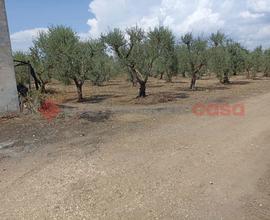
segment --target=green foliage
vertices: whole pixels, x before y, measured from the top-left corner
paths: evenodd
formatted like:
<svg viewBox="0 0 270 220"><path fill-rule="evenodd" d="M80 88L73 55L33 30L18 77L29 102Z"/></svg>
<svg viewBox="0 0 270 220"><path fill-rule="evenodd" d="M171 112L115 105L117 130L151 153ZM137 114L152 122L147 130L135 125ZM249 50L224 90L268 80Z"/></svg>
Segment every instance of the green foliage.
<svg viewBox="0 0 270 220"><path fill-rule="evenodd" d="M95 44L96 49L94 51L94 55L92 58L92 69L87 76L87 79L91 80L91 82L95 85L101 85L105 82L109 81L112 76L117 74L116 72L115 74L114 60L106 54L106 51L104 45L99 41Z"/></svg>
<svg viewBox="0 0 270 220"><path fill-rule="evenodd" d="M15 66L15 72L17 84L21 84L25 85L29 84L30 77L29 72L29 67L25 65L17 65L19 66ZM13 54L13 58L16 60L25 62L29 62L30 58L30 57L27 53L19 51Z"/></svg>
<svg viewBox="0 0 270 220"><path fill-rule="evenodd" d="M138 80L147 81L148 77L150 74L152 69L153 63L157 57L156 50L157 52L158 48L152 45L156 43L156 39L153 38L155 36L151 33L149 33L148 36L141 30L136 28L132 28L126 31L129 34L131 42L135 42L131 44L134 44L133 49L131 52L130 61L131 59L131 65L133 65L138 71L139 69L139 75L137 72L137 76ZM150 39L151 35L152 34L152 39L151 37Z"/></svg>
<svg viewBox="0 0 270 220"><path fill-rule="evenodd" d="M224 79L230 75L231 73L231 64L230 55L227 49L221 46L214 48L213 47L211 51L211 58L209 63L209 67L217 76L221 82L224 82Z"/></svg>
<svg viewBox="0 0 270 220"><path fill-rule="evenodd" d="M200 37L194 38L192 34L190 33L189 33L181 37L182 42L182 46L178 47L178 56L182 57L179 61L184 63L180 66L182 73L186 73L191 76L191 80L190 89L194 90L196 85L196 80L205 72L207 65L208 60L207 57L207 41Z"/></svg>
<svg viewBox="0 0 270 220"><path fill-rule="evenodd" d="M94 41L89 41L85 42L78 42L75 46L74 53L71 59L73 63L74 67L73 74L69 78L75 80L83 82L88 79L89 79L93 71L94 67L93 67L95 63L93 58L95 54L99 50L98 45L99 47L98 42Z"/></svg>
<svg viewBox="0 0 270 220"><path fill-rule="evenodd" d="M108 35L102 37L104 41L114 52L117 56L121 63L123 65L129 68L134 71L135 67L141 74L144 78L139 78L142 76L136 76L140 80L144 81L150 74L154 64L154 61L160 57L159 62L156 63L161 65L163 69L172 69L172 55L174 55L174 37L172 33L167 29L163 27L156 28L150 32L146 33L141 29L137 27L127 29L125 33L119 30L120 29L115 29L107 34ZM128 40L124 37L126 33Z"/></svg>
<svg viewBox="0 0 270 220"><path fill-rule="evenodd" d="M262 69L263 65L263 50L261 46L260 46L256 48L255 49L252 53L253 66L254 70L253 69L254 73L255 74L259 72L262 72L263 68Z"/></svg>
<svg viewBox="0 0 270 220"><path fill-rule="evenodd" d="M182 44L180 45L176 45L176 52L178 63L178 70L180 74L181 72L182 76L186 76L187 72L189 72L189 59L188 52L186 46L187 45Z"/></svg>
<svg viewBox="0 0 270 220"><path fill-rule="evenodd" d="M195 88L196 80L203 76L206 72L215 73L222 83L228 83L231 74L237 75L246 72L248 77L252 76L256 77L257 72L261 72L270 77L270 49L264 51L261 46L252 51L246 50L241 44L228 39L225 34L219 31L213 34L207 39L200 37L194 37L192 33L188 33L181 37L181 42L176 44L177 40L170 29L160 26L146 32L137 26L129 28L124 31L118 29L114 29L107 34L102 36L96 40L91 40L84 42L80 41L78 36L71 28L63 26L50 26L47 32L43 32L39 34L38 38L34 40L29 54L21 52L14 53L14 58L25 62L27 66L16 66L16 77L18 82L24 84L29 83L29 67L26 63L30 62L41 82L42 88L45 91L45 85L53 78L61 81L66 84L75 83L78 94L78 101L82 100L82 88L85 81L89 80L95 85L101 85L106 82L111 78L119 74L128 73L130 78L134 85L138 82L140 85L140 91L139 96L145 96L146 83L147 83L149 76L164 76L167 81L171 81L173 75L180 74L191 77L191 89Z"/></svg>
<svg viewBox="0 0 270 220"><path fill-rule="evenodd" d="M178 69L178 65L177 54L175 48L175 39L173 34L169 29L162 27L158 27L160 28L155 28L154 31L150 32L149 35L150 39L152 39L152 44L154 45L158 45L159 47L157 51L156 52L158 55L157 59L155 60L153 68L153 72L158 74L159 75L163 76L164 73L167 81L171 81L173 75L177 73Z"/></svg>
<svg viewBox="0 0 270 220"><path fill-rule="evenodd" d="M234 75L237 75L237 73L240 73L244 71L245 69L245 61L246 55L245 57L246 51L239 43L231 41L229 41L227 45L228 52L230 56L231 70Z"/></svg>
<svg viewBox="0 0 270 220"><path fill-rule="evenodd" d="M77 79L75 80L84 80L84 76L81 76L78 70L78 63L76 57L78 52L77 51L79 39L75 32L70 28L62 26L53 26L49 28L48 32L45 37L47 46L46 45L46 50L48 61L48 63L52 65L54 77L55 78L67 84L71 84L71 80Z"/></svg>
<svg viewBox="0 0 270 220"><path fill-rule="evenodd" d="M264 51L264 58L263 62L264 72L265 76L269 77L270 75L270 49L268 49Z"/></svg>
<svg viewBox="0 0 270 220"><path fill-rule="evenodd" d="M265 62L266 58L261 46L256 48L252 51L246 51L245 56L245 68L247 72L247 76L249 79L252 75L252 79L256 77L258 72L261 72L266 70L265 67Z"/></svg>
<svg viewBox="0 0 270 220"><path fill-rule="evenodd" d="M145 61L146 63L145 50L146 45L145 40L145 35L142 29L141 29L137 27L133 27L135 28L131 28L127 29L125 33L119 30L120 29L115 29L107 34L108 35L101 37L104 41L110 48L115 54L122 65L131 69L132 68L136 68L134 67L141 69L142 66ZM129 39L125 39L125 34L127 35Z"/></svg>
<svg viewBox="0 0 270 220"><path fill-rule="evenodd" d="M145 85L149 77L153 70L160 73L165 71L170 81L170 79L173 73L177 71L177 57L175 51L175 42L174 37L172 33L169 29L163 27L159 27L152 30L146 33L141 29L137 27L127 29L124 33L118 29L115 29L107 34L106 36L102 36L103 40L115 54L119 60L122 65L127 68L133 81L135 80L139 82L141 87L139 96L145 96Z"/></svg>
<svg viewBox="0 0 270 220"><path fill-rule="evenodd" d="M123 66L128 67L132 66L139 65L141 59L137 58L138 52L139 54L142 49L143 43L143 39L145 39L145 36L143 30L137 27L127 29L126 32L123 32L119 29L115 29L107 34L102 36L102 39L105 44L109 46L110 50L112 50L117 57L119 61ZM129 39L129 40L125 39L125 33Z"/></svg>
<svg viewBox="0 0 270 220"><path fill-rule="evenodd" d="M251 76L252 72L254 63L252 55L250 51L246 50L244 54L244 66L247 76L248 80Z"/></svg>
<svg viewBox="0 0 270 220"><path fill-rule="evenodd" d="M179 56L182 62L181 70L187 72L190 76L194 76L199 77L204 71L207 65L207 41L201 38L201 37L196 38L195 39L191 33L188 33L181 38L183 43L178 49Z"/></svg>
<svg viewBox="0 0 270 220"><path fill-rule="evenodd" d="M53 64L49 62L53 62L49 59L48 55L49 57L48 48L49 50L48 43L48 36L45 32L41 32L37 38L33 41L33 45L30 49L30 60L31 64L35 71L41 83L41 91L45 93L45 87L47 83L49 83L52 77L52 70Z"/></svg>
<svg viewBox="0 0 270 220"><path fill-rule="evenodd" d="M229 51L229 49L225 43L225 35L219 32L215 33L217 34L212 34L211 38L210 39L212 43L212 47L209 51L210 57L209 62L209 66L210 70L214 72L222 83L228 83L229 81L229 77L232 71L231 55Z"/></svg>
<svg viewBox="0 0 270 220"><path fill-rule="evenodd" d="M47 73L53 73L53 77L61 81L66 84L70 84L73 80L76 86L78 95L78 101L81 101L83 97L82 92L82 86L86 80L90 80L95 84L101 85L100 84L109 79L110 69L110 60L105 50L104 44L99 40L91 40L84 42L79 41L79 37L77 35L71 28L62 26L54 26L49 28L48 32L42 34L36 44L37 46L32 49L32 53L35 57L40 58L38 67L47 69Z"/></svg>
<svg viewBox="0 0 270 220"><path fill-rule="evenodd" d="M224 46L225 40L226 39L225 34L219 31L215 32L217 33L212 33L210 37L210 43L211 43L213 47Z"/></svg>

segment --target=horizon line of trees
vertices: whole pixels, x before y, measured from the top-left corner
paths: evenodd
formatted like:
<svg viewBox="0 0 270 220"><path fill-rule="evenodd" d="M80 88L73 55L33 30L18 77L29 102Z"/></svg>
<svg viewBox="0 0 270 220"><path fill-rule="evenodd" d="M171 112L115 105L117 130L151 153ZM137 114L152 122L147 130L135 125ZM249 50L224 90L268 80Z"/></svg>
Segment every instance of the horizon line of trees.
<svg viewBox="0 0 270 220"><path fill-rule="evenodd" d="M200 36L195 36L191 33L184 34L179 41L169 28L161 26L152 29L147 32L139 27L134 27L128 28L124 31L116 28L101 36L97 39L90 39L87 41L80 41L78 35L69 27L61 26L50 26L47 32L40 32L37 38L33 40L33 45L28 52L13 52L14 59L30 63L34 70L41 84L41 91L46 93L46 86L52 79L56 79L66 84L74 83L76 87L79 102L83 101L83 86L86 80L90 80L95 85L99 85L122 73L126 73L134 86L139 85L139 90L138 97L145 97L146 93L147 83L150 77L157 77L164 79L168 82L172 82L172 77L179 74L185 77L190 77L190 90L196 90L196 81L205 75L215 74L221 83L226 84L230 83L230 76L242 74L246 74L247 78L255 78L258 72L263 73L265 77L270 77L270 49L264 49L260 46L251 51L247 49L239 43L229 38L223 33L219 31L211 34L208 38ZM18 83L25 84L29 79L27 68L23 66L20 66L15 69Z"/></svg>

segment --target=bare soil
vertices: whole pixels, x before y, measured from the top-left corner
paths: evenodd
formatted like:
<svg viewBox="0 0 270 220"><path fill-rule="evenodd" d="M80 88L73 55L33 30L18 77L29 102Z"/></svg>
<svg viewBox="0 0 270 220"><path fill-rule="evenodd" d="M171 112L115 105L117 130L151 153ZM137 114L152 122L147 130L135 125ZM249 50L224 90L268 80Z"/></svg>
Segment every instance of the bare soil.
<svg viewBox="0 0 270 220"><path fill-rule="evenodd" d="M243 77L234 77L231 85L221 85L214 79L205 79L198 81L198 91L188 91L189 79L175 78L173 84L151 78L147 91L149 96L144 99L135 99L138 90L122 79L116 79L101 87L85 86L85 103L76 103L76 94L73 86L64 87L56 82L50 85L50 97L58 102L62 112L53 121L48 121L39 115L22 115L18 117L0 119L0 144L6 142L13 143L7 148L0 149L0 219L163 219L242 220L270 220L270 132L270 79L247 80ZM210 116L198 117L191 112L192 106L198 103L244 103L246 112L245 116L217 117Z"/></svg>

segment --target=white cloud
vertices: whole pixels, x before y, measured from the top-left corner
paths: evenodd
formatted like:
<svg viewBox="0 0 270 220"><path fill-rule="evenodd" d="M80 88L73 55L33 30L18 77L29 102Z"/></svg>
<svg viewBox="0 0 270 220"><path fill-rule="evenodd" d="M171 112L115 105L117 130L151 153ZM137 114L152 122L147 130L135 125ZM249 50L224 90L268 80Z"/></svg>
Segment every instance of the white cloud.
<svg viewBox="0 0 270 220"><path fill-rule="evenodd" d="M11 37L12 49L15 51L20 50L25 51L29 49L29 48L32 44L33 39L37 37L39 33L43 31L47 31L47 28L34 28L36 29L31 29L18 32L15 33L11 35Z"/></svg>
<svg viewBox="0 0 270 220"><path fill-rule="evenodd" d="M96 0L92 0L89 5L89 11L95 16L87 21L89 28L89 32L85 33L78 33L82 40L88 39L90 37L97 37L102 33L104 33L116 27L124 29L130 26L138 25L146 29L159 25L169 26L178 37L183 34L191 31L197 34L205 33L205 35L218 30L222 31L232 38L242 43L249 48L253 48L261 43L264 47L270 47L269 35L270 13L270 0L185 0ZM40 30L47 30L44 28L38 28L30 30L26 30L11 35L13 50L22 49L24 50L30 46L32 40Z"/></svg>
<svg viewBox="0 0 270 220"><path fill-rule="evenodd" d="M248 5L250 8L252 10L256 12L261 13L267 12L270 13L270 1L268 0L248 0Z"/></svg>
<svg viewBox="0 0 270 220"><path fill-rule="evenodd" d="M92 0L89 6L89 11L96 16L88 21L90 28L88 35L92 37L97 37L102 33L106 32L110 29L117 27L124 29L129 26L139 25L146 29L159 25L169 26L174 32L178 36L186 32L203 33L207 34L217 30L221 30L225 32L234 39L239 41L250 48L257 46L254 44L262 44L265 46L270 46L266 39L265 29L267 29L270 18L270 0L264 0L196 0L192 1L188 0L151 0L147 1L141 0Z"/></svg>
<svg viewBox="0 0 270 220"><path fill-rule="evenodd" d="M139 25L146 29L148 29L158 25L163 25L173 27L174 31L182 33L193 30L200 31L210 30L215 26L223 25L223 21L220 19L219 14L214 12L211 7L212 3L210 1L202 0L191 1L187 0L152 0L148 1L138 0L117 0L113 1L109 0L95 0L90 3L89 9L96 17L89 20L88 24L91 28L89 34L94 37L98 37L100 33L107 32L109 28L118 27L124 28L135 25Z"/></svg>
<svg viewBox="0 0 270 220"><path fill-rule="evenodd" d="M258 18L263 17L266 15L262 13L252 13L249 11L243 11L245 12L241 12L240 15L243 19L254 19Z"/></svg>

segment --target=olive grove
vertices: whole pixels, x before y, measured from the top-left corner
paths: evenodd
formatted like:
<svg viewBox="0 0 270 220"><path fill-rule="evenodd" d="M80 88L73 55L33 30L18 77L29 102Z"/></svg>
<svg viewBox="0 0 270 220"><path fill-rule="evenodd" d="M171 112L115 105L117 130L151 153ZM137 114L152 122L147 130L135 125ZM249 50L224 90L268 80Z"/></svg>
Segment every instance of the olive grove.
<svg viewBox="0 0 270 220"><path fill-rule="evenodd" d="M253 50L249 50L239 43L232 40L223 33L218 31L207 37L201 36L195 36L191 32L177 38L169 28L161 26L146 31L137 26L122 30L116 28L102 35L97 39L89 39L86 41L81 41L77 33L73 31L70 27L60 26L49 26L48 31L39 33L38 37L33 40L33 45L28 52L14 52L14 59L19 60L30 65L36 76L41 92L46 92L46 85L53 79L59 80L65 84L74 84L77 92L77 98L79 102L83 101L83 87L86 81L90 81L94 85L99 86L113 77L125 73L132 82L134 86L139 86L138 98L146 96L147 83L150 77L156 77L171 82L174 76L190 77L190 90L196 90L196 81L206 75L215 75L221 84L229 84L231 75L246 75L246 77L255 79L259 73L263 74L266 78L270 76L270 49L263 49L260 45ZM16 70L17 81L22 84L29 83L29 69L24 66L17 65Z"/></svg>

